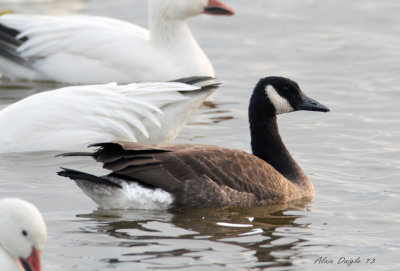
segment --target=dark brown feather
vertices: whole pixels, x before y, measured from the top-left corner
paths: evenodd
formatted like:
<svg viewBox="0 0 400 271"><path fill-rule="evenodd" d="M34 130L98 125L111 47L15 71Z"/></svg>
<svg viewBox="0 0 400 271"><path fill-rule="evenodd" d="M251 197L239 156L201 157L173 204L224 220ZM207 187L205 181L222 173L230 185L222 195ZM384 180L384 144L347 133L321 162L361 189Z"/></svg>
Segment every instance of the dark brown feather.
<svg viewBox="0 0 400 271"><path fill-rule="evenodd" d="M148 145L137 143L119 141L110 143L96 144L95 146L100 147L93 155L96 160L103 163L105 168L119 175L138 180L150 186L163 189L174 195L176 207L187 207L233 205L249 205L285 202L298 196L296 185L288 181L271 166L254 155L238 150L206 145L178 144Z"/></svg>

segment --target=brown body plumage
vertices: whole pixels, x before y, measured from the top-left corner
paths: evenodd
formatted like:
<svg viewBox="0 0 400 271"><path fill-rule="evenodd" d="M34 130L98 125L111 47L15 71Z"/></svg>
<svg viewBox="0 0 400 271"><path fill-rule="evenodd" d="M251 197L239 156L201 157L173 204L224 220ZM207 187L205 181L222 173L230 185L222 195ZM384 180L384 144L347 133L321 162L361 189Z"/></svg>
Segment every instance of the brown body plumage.
<svg viewBox="0 0 400 271"><path fill-rule="evenodd" d="M101 147L92 155L97 161L103 163L105 168L122 177L135 179L148 185L166 190L175 196L175 207L190 207L236 205L244 205L248 206L262 204L273 204L286 202L300 197L300 195L312 196L312 186L302 187L289 181L285 178L271 166L256 156L243 151L207 145L183 144L147 145L129 142L115 142L95 145Z"/></svg>

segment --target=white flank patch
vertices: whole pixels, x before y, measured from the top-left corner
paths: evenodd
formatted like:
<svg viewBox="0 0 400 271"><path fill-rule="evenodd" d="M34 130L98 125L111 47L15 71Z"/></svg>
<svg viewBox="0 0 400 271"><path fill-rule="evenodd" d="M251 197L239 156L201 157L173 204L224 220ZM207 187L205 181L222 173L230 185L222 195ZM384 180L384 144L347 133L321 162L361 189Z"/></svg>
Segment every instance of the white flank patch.
<svg viewBox="0 0 400 271"><path fill-rule="evenodd" d="M173 201L173 198L171 194L159 188L155 189L145 188L135 183L125 183L127 182L120 183L123 189L96 184L84 182L77 180L76 182L83 192L99 205L100 208L107 209L134 209L157 210L163 210L168 209Z"/></svg>
<svg viewBox="0 0 400 271"><path fill-rule="evenodd" d="M173 202L173 198L171 194L159 188L153 189L149 188L145 188L136 183L132 183L128 184L124 183L126 184L122 184L124 192L126 196L127 201L129 201L130 208L141 209L167 209L172 202Z"/></svg>
<svg viewBox="0 0 400 271"><path fill-rule="evenodd" d="M276 115L284 113L286 113L294 111L293 107L290 104L287 100L278 94L278 93L272 85L267 85L265 91L271 102L274 106L276 111Z"/></svg>

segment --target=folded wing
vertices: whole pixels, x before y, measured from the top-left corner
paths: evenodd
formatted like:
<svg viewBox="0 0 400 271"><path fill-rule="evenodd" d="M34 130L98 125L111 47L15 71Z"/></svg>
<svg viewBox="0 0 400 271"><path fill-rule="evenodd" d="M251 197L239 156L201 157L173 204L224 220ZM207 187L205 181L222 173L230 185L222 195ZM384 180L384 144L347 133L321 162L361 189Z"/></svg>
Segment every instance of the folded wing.
<svg viewBox="0 0 400 271"><path fill-rule="evenodd" d="M124 85L111 84L68 87L33 95L7 107L0 112L0 152L20 152L50 150L80 150L93 142L116 140L145 141L165 142L170 140L177 134L184 124L184 120L190 116L199 104L217 85L211 83L204 87L175 82L166 82L162 83L143 83ZM169 112L169 107L182 110Z"/></svg>

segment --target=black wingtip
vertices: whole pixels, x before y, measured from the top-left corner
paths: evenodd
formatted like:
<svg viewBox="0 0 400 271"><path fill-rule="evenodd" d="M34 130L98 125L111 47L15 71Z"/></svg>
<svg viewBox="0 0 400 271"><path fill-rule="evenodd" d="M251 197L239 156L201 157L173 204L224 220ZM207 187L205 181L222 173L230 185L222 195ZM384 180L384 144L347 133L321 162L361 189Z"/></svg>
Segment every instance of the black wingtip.
<svg viewBox="0 0 400 271"><path fill-rule="evenodd" d="M193 77L189 77L178 79L170 82L177 82L194 85L200 87L198 91L202 92L207 91L214 90L224 85L222 84L224 83L217 81L214 77L206 76L191 76ZM195 91L191 91L191 93L197 92ZM185 91L180 92L184 94Z"/></svg>
<svg viewBox="0 0 400 271"><path fill-rule="evenodd" d="M217 81L218 80L214 77L208 76L190 76L192 77L188 77L177 79L170 82L177 82L194 85L201 86L199 87L206 86L214 86L218 87L223 85L223 82Z"/></svg>
<svg viewBox="0 0 400 271"><path fill-rule="evenodd" d="M20 33L18 30L8 27L0 23L0 56L4 57L4 58L21 65L30 68L32 67L31 59L23 57L21 55L17 50L17 48L29 39L27 37L17 38Z"/></svg>
<svg viewBox="0 0 400 271"><path fill-rule="evenodd" d="M188 84L195 84L204 81L216 79L216 78L209 76L190 76L192 77L187 77L181 78L174 80L170 81L173 82L178 82Z"/></svg>

